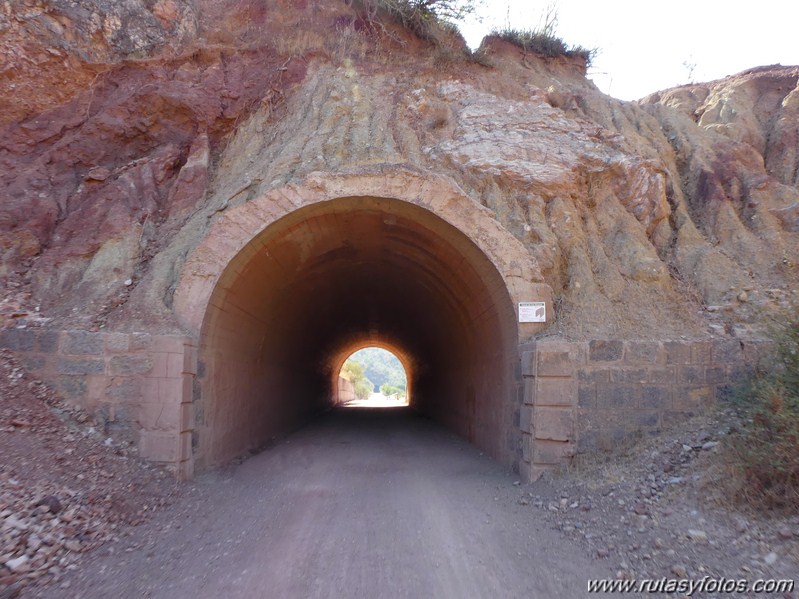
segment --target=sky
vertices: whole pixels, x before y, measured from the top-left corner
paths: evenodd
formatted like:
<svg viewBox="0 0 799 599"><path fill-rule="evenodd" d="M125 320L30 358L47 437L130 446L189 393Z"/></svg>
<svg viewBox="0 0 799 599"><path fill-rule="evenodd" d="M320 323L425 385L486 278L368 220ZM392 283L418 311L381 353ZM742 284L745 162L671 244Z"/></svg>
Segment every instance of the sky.
<svg viewBox="0 0 799 599"><path fill-rule="evenodd" d="M701 82L722 78L756 66L776 64L799 65L799 0L760 0L753 2L742 0L671 0L660 2L640 0L506 0L483 0L477 3L481 24L472 19L459 25L469 45L476 48L484 35L494 28L536 29L540 25L548 7L554 6L557 17L556 35L569 44L599 49L588 74L600 90L614 97L625 100L639 99L650 93L691 82Z"/></svg>

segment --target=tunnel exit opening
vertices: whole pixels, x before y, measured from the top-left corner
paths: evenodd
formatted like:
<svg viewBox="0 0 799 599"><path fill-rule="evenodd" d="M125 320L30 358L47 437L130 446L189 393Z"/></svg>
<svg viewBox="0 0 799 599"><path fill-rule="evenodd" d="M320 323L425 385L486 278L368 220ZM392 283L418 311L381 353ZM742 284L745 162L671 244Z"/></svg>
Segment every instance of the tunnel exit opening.
<svg viewBox="0 0 799 599"><path fill-rule="evenodd" d="M377 346L369 346L353 352L347 356L339 369L334 389L335 394L334 402L337 407L349 408L388 409L407 407L410 403L408 384L409 378L408 374L409 362L407 358L404 360L388 349Z"/></svg>

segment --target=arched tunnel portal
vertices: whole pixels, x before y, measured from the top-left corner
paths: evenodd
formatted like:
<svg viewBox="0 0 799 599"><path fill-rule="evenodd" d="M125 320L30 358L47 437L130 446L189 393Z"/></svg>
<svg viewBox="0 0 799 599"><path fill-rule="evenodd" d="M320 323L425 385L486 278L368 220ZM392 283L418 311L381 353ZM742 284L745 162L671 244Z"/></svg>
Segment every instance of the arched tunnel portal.
<svg viewBox="0 0 799 599"><path fill-rule="evenodd" d="M409 374L410 406L466 438L496 459L511 466L518 458L521 434L517 421L522 398L518 348L521 334L533 332L530 324L517 324L516 299L538 299L548 288L533 283L535 272L522 246L476 204L445 183L443 191L427 184L415 193L407 184L390 196L379 193L386 181L359 178L351 187L336 185L293 190L296 203L289 205L275 196L240 206L211 232L195 255L176 295L177 309L189 326L198 326L200 367L197 380L194 461L199 470L216 465L298 427L335 403L335 379L345 357L368 344L388 348L401 358ZM489 242L491 256L472 239L483 235ZM203 276L200 267L213 273L216 264L217 277ZM497 243L497 230L506 236Z"/></svg>

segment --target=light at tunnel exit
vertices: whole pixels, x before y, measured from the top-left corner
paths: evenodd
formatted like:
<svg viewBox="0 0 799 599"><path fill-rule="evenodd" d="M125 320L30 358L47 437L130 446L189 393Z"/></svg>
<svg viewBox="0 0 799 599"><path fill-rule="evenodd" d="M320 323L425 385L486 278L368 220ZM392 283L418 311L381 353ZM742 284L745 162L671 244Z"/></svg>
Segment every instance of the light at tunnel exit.
<svg viewBox="0 0 799 599"><path fill-rule="evenodd" d="M401 408L409 405L408 379L406 367L398 356L386 349L372 346L361 349L349 355L339 371L336 404L345 408Z"/></svg>

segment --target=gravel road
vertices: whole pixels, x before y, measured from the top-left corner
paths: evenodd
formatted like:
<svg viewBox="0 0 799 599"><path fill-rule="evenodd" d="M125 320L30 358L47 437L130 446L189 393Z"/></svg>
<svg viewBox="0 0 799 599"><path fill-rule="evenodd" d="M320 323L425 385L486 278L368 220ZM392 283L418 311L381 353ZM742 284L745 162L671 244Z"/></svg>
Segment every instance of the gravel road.
<svg viewBox="0 0 799 599"><path fill-rule="evenodd" d="M133 531L132 535L97 551L60 586L35 592L35 596L57 598L259 598L362 597L545 598L586 596L586 579L614 576L601 562L590 561L576 543L565 538L538 519L534 510L518 504L521 493L515 478L469 444L405 408L390 410L342 409L334 411L267 450L243 462L200 476L187 486L176 504Z"/></svg>

